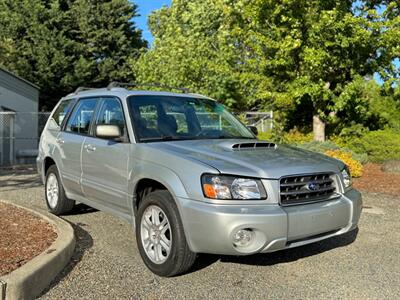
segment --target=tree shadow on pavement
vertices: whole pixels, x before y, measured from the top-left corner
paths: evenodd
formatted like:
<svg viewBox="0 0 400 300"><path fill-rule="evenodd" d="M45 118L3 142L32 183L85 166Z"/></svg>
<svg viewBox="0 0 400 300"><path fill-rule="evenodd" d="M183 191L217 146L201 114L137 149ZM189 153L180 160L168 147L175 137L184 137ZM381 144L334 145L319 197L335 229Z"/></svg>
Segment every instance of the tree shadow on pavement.
<svg viewBox="0 0 400 300"><path fill-rule="evenodd" d="M35 168L29 167L25 168L27 169L8 169L0 168L0 188L2 188L2 191L6 191L26 189L41 186L42 184L41 179Z"/></svg>
<svg viewBox="0 0 400 300"><path fill-rule="evenodd" d="M54 287L68 275L81 260L87 250L93 246L93 240L89 233L81 227L86 226L86 224L82 224L78 223L79 224L72 223L64 219L67 222L73 227L76 239L75 249L70 261L67 265L56 277L51 283L49 287L44 290L41 294L41 296L45 294Z"/></svg>
<svg viewBox="0 0 400 300"><path fill-rule="evenodd" d="M247 256L230 256L220 255L200 254L193 267L189 272L195 272L211 265L218 261L223 262L242 264L262 266L270 266L283 263L292 262L311 256L316 255L337 248L346 246L354 242L358 234L358 227L357 229L342 235L334 237L318 242L294 248L279 251L270 253L258 254Z"/></svg>

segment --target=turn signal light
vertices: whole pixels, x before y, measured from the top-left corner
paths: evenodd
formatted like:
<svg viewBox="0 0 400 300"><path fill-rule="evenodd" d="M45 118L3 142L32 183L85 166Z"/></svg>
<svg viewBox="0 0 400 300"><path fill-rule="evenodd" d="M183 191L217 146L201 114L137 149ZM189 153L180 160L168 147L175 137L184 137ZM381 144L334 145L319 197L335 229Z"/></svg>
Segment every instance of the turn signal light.
<svg viewBox="0 0 400 300"><path fill-rule="evenodd" d="M213 186L214 185L208 184L203 184L203 188L205 196L209 198L215 198L213 199L217 198L217 194Z"/></svg>

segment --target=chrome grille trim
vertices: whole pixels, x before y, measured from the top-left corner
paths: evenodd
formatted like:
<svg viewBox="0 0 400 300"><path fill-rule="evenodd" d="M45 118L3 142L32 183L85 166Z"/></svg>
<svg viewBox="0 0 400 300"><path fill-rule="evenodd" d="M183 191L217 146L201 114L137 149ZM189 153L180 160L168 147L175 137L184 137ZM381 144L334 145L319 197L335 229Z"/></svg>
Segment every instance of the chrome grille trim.
<svg viewBox="0 0 400 300"><path fill-rule="evenodd" d="M295 205L318 202L336 198L340 195L336 193L337 189L335 182L333 173L316 173L312 174L302 174L285 176L280 179L280 204L283 206Z"/></svg>

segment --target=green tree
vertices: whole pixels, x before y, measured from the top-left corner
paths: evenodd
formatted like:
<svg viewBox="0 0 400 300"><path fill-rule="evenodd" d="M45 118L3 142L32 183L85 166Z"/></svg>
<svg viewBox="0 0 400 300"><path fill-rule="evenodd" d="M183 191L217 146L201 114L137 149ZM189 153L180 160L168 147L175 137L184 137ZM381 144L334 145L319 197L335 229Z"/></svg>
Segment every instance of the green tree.
<svg viewBox="0 0 400 300"><path fill-rule="evenodd" d="M341 108L339 114L332 119L331 125L335 127L335 133L342 133L346 131L350 131L354 128L374 130L383 129L387 127L400 130L400 110L392 92L388 95L382 87L377 84L375 80L369 79L369 80L359 77L353 80L348 86L345 92L340 95L340 101L346 105Z"/></svg>
<svg viewBox="0 0 400 300"><path fill-rule="evenodd" d="M136 5L126 0L104 0L100 1L80 0L0 0L0 64L12 71L38 85L41 89L41 105L51 108L61 96L82 85L95 86L103 86L113 80L131 80L133 76L130 66L131 62L136 59L140 48L147 46L141 38L141 32L137 30L132 20L136 15Z"/></svg>
<svg viewBox="0 0 400 300"><path fill-rule="evenodd" d="M353 81L369 77L378 71L389 87L398 79L399 71L393 64L393 59L399 57L400 23L398 1L280 0L205 0L175 0L171 7L156 11L149 19L150 28L155 38L154 45L134 66L138 78L144 81L160 81L164 83L186 86L223 100L227 104L241 110L252 109L274 108L283 119L302 114L312 124L315 140L321 141L325 139L325 127L346 114L346 110L355 99L347 96L354 88Z"/></svg>
<svg viewBox="0 0 400 300"><path fill-rule="evenodd" d="M247 57L241 46L244 33L242 27L242 8L236 6L233 1L197 0L193 1L175 0L171 8L165 7L153 13L149 18L149 27L154 37L154 43L150 50L144 53L138 62L133 65L138 81L149 82L161 82L168 85L189 87L192 91L206 94L222 101L227 105L233 108L242 110L252 107L262 108L267 97L263 94L269 94L272 88L269 78L256 70L250 63L255 58Z"/></svg>

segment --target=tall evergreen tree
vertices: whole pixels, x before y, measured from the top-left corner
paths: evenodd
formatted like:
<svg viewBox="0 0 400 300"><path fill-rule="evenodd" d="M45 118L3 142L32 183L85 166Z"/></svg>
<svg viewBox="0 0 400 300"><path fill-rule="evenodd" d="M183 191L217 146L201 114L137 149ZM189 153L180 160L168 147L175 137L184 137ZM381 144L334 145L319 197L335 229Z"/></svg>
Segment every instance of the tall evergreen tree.
<svg viewBox="0 0 400 300"><path fill-rule="evenodd" d="M136 16L137 6L127 0L100 0L96 1L86 0L0 0L0 64L12 71L38 85L41 89L41 104L50 109L61 96L82 85L95 86L103 86L113 80L132 80L133 76L130 66L133 60L137 59L139 49L147 45L141 38L141 32L136 28L132 19Z"/></svg>

